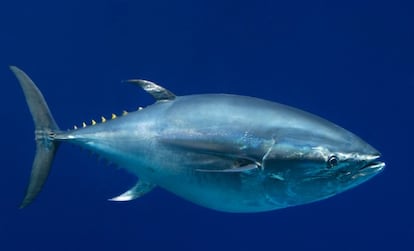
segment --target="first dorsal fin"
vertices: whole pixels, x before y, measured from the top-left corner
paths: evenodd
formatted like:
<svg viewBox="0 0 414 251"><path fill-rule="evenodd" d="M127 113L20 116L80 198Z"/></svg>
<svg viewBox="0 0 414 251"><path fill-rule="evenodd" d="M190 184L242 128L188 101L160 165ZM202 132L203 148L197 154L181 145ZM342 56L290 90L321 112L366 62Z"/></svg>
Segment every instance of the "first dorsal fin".
<svg viewBox="0 0 414 251"><path fill-rule="evenodd" d="M149 93L151 95L158 101L167 101L174 100L177 96L171 92L163 87L156 84L152 82L147 80L136 79L132 79L130 80L126 80L126 82L134 84L139 86Z"/></svg>

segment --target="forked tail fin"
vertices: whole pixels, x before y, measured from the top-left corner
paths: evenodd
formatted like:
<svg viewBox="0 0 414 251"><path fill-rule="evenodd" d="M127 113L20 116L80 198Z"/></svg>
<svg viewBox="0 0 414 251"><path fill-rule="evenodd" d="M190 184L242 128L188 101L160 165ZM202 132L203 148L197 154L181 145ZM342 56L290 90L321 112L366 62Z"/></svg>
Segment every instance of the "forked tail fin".
<svg viewBox="0 0 414 251"><path fill-rule="evenodd" d="M31 204L41 190L48 177L55 154L59 144L59 142L54 140L54 134L60 130L52 116L52 115L42 94L32 80L20 69L14 66L10 66L10 68L17 78L24 93L28 105L34 121L35 127L36 153L32 168L30 180L24 199L19 208L23 208Z"/></svg>

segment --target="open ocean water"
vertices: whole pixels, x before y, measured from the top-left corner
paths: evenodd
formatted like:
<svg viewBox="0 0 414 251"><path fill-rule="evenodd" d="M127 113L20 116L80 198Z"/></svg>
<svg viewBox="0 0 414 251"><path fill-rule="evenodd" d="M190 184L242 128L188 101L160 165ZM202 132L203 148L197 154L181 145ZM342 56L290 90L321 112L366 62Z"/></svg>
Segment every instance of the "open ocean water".
<svg viewBox="0 0 414 251"><path fill-rule="evenodd" d="M1 152L2 160L0 180L0 251L26 250L239 250L414 250L414 172L413 159L414 55L414 1L261 1L175 1L159 0L143 1L121 0L83 1L32 1L17 0L0 2L0 24ZM35 148L32 120L17 81L8 69L8 65L17 65L27 72L42 91L61 129L93 119L151 104L153 99L138 88L120 83L127 78L143 78L157 82L179 95L202 93L231 93L258 97L294 106L319 115L357 134L379 150L387 165L385 171L364 184L330 199L306 205L263 213L249 214L222 213L199 207L159 188L134 202L114 203L106 200L128 189L135 181L134 177L121 170L106 165L84 151L69 145L62 145L58 153L49 179L35 203L24 210L18 209L27 184Z"/></svg>

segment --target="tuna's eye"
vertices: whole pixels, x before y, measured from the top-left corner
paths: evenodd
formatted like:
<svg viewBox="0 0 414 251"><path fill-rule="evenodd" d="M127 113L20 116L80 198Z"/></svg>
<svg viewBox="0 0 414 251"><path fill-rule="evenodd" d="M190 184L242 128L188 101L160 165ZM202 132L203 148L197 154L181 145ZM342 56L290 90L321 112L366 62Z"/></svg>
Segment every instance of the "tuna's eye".
<svg viewBox="0 0 414 251"><path fill-rule="evenodd" d="M338 158L335 156L333 155L329 157L327 164L328 164L328 168L332 168L337 165L338 165Z"/></svg>

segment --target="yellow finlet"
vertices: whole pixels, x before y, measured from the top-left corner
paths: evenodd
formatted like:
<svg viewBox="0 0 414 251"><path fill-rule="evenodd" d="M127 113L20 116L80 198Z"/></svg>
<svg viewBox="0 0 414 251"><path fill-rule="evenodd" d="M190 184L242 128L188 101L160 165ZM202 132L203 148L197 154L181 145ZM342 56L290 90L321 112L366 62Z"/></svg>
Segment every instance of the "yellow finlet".
<svg viewBox="0 0 414 251"><path fill-rule="evenodd" d="M74 130L77 130L79 128L75 125L73 126Z"/></svg>
<svg viewBox="0 0 414 251"><path fill-rule="evenodd" d="M92 120L91 123L92 125L96 125L97 122L94 120Z"/></svg>
<svg viewBox="0 0 414 251"><path fill-rule="evenodd" d="M86 123L84 121L82 124L83 129L84 128L86 127Z"/></svg>
<svg viewBox="0 0 414 251"><path fill-rule="evenodd" d="M144 108L142 107L138 107L138 111L142 110Z"/></svg>
<svg viewBox="0 0 414 251"><path fill-rule="evenodd" d="M128 113L125 109L122 113L122 116L124 116L128 114Z"/></svg>
<svg viewBox="0 0 414 251"><path fill-rule="evenodd" d="M112 112L111 119L115 119L117 116L113 113Z"/></svg>
<svg viewBox="0 0 414 251"><path fill-rule="evenodd" d="M101 117L101 122L104 123L106 122L106 118L102 116Z"/></svg>

